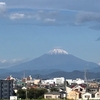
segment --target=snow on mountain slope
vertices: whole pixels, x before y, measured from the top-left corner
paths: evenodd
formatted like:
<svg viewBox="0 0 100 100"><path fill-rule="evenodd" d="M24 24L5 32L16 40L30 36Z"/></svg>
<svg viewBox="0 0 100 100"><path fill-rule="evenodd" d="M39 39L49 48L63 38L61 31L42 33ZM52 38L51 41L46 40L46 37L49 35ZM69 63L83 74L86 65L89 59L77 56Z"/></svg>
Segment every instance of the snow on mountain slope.
<svg viewBox="0 0 100 100"><path fill-rule="evenodd" d="M52 50L51 50L47 53L50 54L68 54L68 52L62 49L54 49Z"/></svg>

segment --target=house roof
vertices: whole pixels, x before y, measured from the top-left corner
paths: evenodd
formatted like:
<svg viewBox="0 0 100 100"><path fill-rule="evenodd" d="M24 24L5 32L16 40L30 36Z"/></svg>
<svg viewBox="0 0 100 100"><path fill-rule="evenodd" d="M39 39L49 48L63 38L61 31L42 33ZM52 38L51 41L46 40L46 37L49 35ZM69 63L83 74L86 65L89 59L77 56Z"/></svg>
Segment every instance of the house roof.
<svg viewBox="0 0 100 100"><path fill-rule="evenodd" d="M78 91L73 90L68 93L75 93L76 95L76 93L80 94L80 92Z"/></svg>
<svg viewBox="0 0 100 100"><path fill-rule="evenodd" d="M83 95L88 94L92 94L90 92L87 92L83 93Z"/></svg>
<svg viewBox="0 0 100 100"><path fill-rule="evenodd" d="M74 88L80 86L83 88L86 88L86 85L82 84L78 84L73 86L70 88Z"/></svg>
<svg viewBox="0 0 100 100"><path fill-rule="evenodd" d="M62 94L66 94L66 92L64 91L59 92Z"/></svg>

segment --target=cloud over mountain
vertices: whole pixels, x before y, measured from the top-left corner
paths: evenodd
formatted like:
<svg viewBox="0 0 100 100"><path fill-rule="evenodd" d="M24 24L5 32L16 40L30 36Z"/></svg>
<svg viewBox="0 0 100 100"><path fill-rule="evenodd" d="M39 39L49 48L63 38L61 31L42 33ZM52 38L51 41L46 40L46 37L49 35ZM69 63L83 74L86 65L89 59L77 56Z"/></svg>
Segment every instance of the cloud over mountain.
<svg viewBox="0 0 100 100"><path fill-rule="evenodd" d="M28 60L24 59L12 59L10 60L0 60L0 68L4 68L12 66L23 63L24 62Z"/></svg>

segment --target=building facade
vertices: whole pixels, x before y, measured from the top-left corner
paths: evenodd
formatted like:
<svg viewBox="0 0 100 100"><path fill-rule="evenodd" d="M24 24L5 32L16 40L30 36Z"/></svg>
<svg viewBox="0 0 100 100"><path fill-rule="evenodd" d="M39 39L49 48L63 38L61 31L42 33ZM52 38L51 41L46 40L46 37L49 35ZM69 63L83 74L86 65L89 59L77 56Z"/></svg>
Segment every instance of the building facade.
<svg viewBox="0 0 100 100"><path fill-rule="evenodd" d="M9 99L11 95L12 96L13 96L13 92L14 94L13 89L13 80L0 80L0 99Z"/></svg>

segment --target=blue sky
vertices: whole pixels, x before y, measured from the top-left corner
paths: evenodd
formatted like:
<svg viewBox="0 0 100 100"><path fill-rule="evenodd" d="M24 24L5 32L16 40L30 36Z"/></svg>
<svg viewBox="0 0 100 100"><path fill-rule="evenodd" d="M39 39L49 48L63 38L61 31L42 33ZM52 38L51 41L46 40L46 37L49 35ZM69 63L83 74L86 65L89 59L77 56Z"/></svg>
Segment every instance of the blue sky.
<svg viewBox="0 0 100 100"><path fill-rule="evenodd" d="M100 63L100 0L48 0L0 0L0 67L6 67L12 65L13 65L24 62L28 60L33 59L42 55L55 48L60 48L65 50L69 53L82 59L93 62Z"/></svg>

